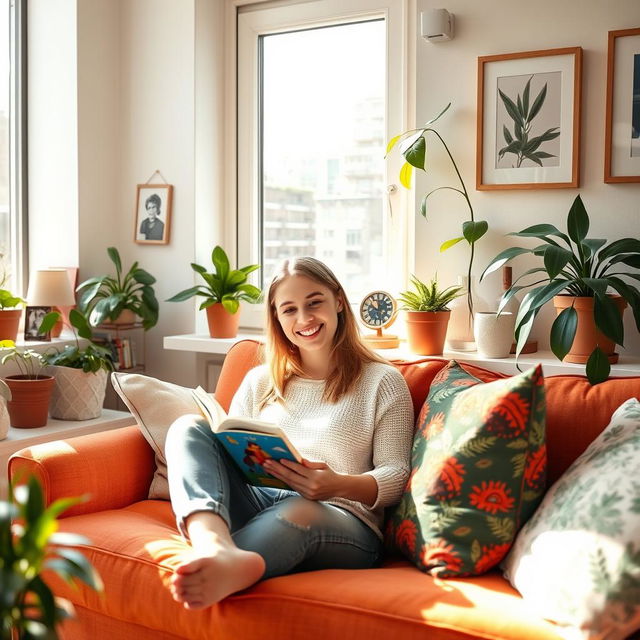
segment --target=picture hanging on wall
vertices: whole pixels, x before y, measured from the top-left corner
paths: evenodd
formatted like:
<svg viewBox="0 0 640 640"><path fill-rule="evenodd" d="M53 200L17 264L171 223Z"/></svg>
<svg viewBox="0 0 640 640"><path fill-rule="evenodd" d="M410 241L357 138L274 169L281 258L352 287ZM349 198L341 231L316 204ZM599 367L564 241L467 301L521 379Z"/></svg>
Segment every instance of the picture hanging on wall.
<svg viewBox="0 0 640 640"><path fill-rule="evenodd" d="M135 242L139 244L168 244L170 236L170 230L173 186L168 184L152 184L146 183L137 185L136 207L134 235Z"/></svg>
<svg viewBox="0 0 640 640"><path fill-rule="evenodd" d="M565 48L478 57L478 98L477 123L476 188L482 190L533 189L578 187L579 183L579 148L582 52L580 47Z"/></svg>
<svg viewBox="0 0 640 640"><path fill-rule="evenodd" d="M606 123L605 148L605 164L604 181L608 183L633 182L640 182L640 28L609 31L608 44Z"/></svg>

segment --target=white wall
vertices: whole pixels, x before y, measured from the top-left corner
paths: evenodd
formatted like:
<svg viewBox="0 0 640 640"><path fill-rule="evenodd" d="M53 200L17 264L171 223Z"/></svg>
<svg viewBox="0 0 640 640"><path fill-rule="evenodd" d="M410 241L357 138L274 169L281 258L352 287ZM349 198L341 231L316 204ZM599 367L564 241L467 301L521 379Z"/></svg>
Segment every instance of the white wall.
<svg viewBox="0 0 640 640"><path fill-rule="evenodd" d="M452 41L435 44L425 42L417 34L417 123L423 122L435 115L450 101L453 107L437 125L458 164L470 194L476 218L488 220L490 231L478 244L474 272L479 275L492 257L518 239L503 237L506 233L544 222L565 228L567 211L579 192L591 217L591 236L612 239L640 235L640 184L610 185L603 183L607 44L607 31L640 26L640 3L636 0L565 0L540 0L530 3L501 0L453 0L443 3L439 0L418 0L418 11L445 6L455 17L455 36ZM583 47L581 162L580 188L523 191L481 192L475 190L477 56L575 46ZM466 272L468 245L462 243L442 254L437 251L441 242L457 235L461 224L469 216L464 201L445 191L432 197L428 222L417 213L415 237L418 275L426 279L437 271L440 278L454 284L457 274ZM430 145L432 171L417 182L416 211L426 190L447 184L457 186L453 169L436 145ZM626 353L640 354L640 339L628 309L625 315ZM534 330L541 342L548 344L548 328L553 316L551 305L547 305ZM501 288L501 275L498 271L481 284L479 292L492 300ZM513 262L515 276L532 266L533 262L520 259Z"/></svg>
<svg viewBox="0 0 640 640"><path fill-rule="evenodd" d="M194 384L204 363L193 355L162 349L162 336L190 332L204 329L203 314L195 314L193 303L164 303L166 298L195 282L189 263L194 260L208 262L211 248L227 236L233 215L225 209L223 199L224 166L223 0L30 0L30 134L31 264L70 264L79 257L81 279L112 270L105 248L117 245L127 267L134 259L158 278L156 292L161 304L159 325L147 334L147 373L183 384ZM456 17L456 38L449 43L427 44L416 34L417 121L425 121L450 101L454 104L439 128L455 156L470 192L478 219L488 219L491 232L479 243L476 273L500 250L511 243L503 234L542 221L562 226L574 196L581 193L592 219L593 236L640 236L640 185L607 185L603 184L604 124L607 30L640 25L640 3L636 0L615 0L616 12L605 0L540 0L532 4L507 0L451 0L445 5ZM475 192L476 64L479 55L560 47L581 45L584 49L581 189L488 192ZM431 216L426 222L418 215L415 224L416 274L427 279L436 269L441 280L453 282L465 269L468 254L461 245L439 255L440 242L457 234L467 214L464 204L445 192L433 198ZM174 187L173 220L169 246L138 246L133 240L135 186L146 181L157 168ZM417 204L426 189L456 182L452 170L437 148L432 146L432 171L417 182ZM628 353L640 354L640 339L627 312ZM482 291L493 299L499 292L500 278L498 274L483 284ZM444 5L440 0L418 0L417 11ZM538 336L544 344L548 331L539 325ZM552 309L540 319L549 326ZM525 269L525 263L515 262L516 273Z"/></svg>

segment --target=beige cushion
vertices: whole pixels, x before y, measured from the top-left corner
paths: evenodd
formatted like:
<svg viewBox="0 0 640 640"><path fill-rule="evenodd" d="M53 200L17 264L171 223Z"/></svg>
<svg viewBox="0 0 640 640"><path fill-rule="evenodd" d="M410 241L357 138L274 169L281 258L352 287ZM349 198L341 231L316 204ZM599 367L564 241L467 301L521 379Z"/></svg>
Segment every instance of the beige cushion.
<svg viewBox="0 0 640 640"><path fill-rule="evenodd" d="M156 470L149 491L149 499L169 499L166 462L164 451L167 432L172 423L178 418L186 414L202 415L193 397L191 389L143 375L112 372L111 377L113 386L134 417L143 435L155 452ZM222 419L227 415L213 398L216 407L219 411L219 418Z"/></svg>

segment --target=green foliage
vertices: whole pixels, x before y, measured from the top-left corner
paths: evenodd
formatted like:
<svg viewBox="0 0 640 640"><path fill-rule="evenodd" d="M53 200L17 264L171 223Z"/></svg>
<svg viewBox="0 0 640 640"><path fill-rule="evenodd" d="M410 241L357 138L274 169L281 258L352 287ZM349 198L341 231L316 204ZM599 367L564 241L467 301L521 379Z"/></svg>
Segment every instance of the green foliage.
<svg viewBox="0 0 640 640"><path fill-rule="evenodd" d="M410 130L395 136L388 143L386 152L387 156L399 141L403 140L399 147L401 153L406 161L401 169L399 178L401 183L405 188L409 189L411 185L411 177L414 168L420 169L426 172L427 142L427 134L431 134L437 137L443 146L453 166L460 184L460 188L446 186L435 188L423 197L420 208L421 215L427 219L427 203L432 194L444 189L451 190L461 195L465 200L469 213L469 219L463 223L461 235L441 243L440 252L444 251L465 240L469 245L470 251L467 273L470 284L474 260L475 244L488 230L488 223L484 221L476 221L467 189L453 157L444 140L437 130L430 126L438 120L450 107L450 102L436 117L430 120L422 127ZM470 286L468 292L469 311L473 314L473 301Z"/></svg>
<svg viewBox="0 0 640 640"><path fill-rule="evenodd" d="M157 280L146 271L138 266L138 261L134 262L128 271L123 275L121 259L118 250L114 247L108 247L107 252L116 269L116 278L106 275L90 278L79 285L77 291L81 293L78 303L79 310L88 316L91 326L97 326L107 321L115 322L126 308L141 318L144 329L148 330L157 324L159 307L152 284Z"/></svg>
<svg viewBox="0 0 640 640"><path fill-rule="evenodd" d="M68 345L61 351L48 352L43 355L43 359L46 364L81 369L85 372L95 373L101 369L110 372L114 370L114 365L111 351L93 342L93 331L85 315L76 309L72 309L69 316L76 342L75 346ZM56 312L51 312L44 317L39 329L40 333L47 333L60 318L60 314ZM81 337L89 341L87 347L81 348L77 337Z"/></svg>
<svg viewBox="0 0 640 640"><path fill-rule="evenodd" d="M0 254L0 309L9 309L20 306L26 302L25 300L17 296L15 296L8 290L3 288L8 281L9 275L4 258L4 254Z"/></svg>
<svg viewBox="0 0 640 640"><path fill-rule="evenodd" d="M6 350L0 359L0 364L4 365L8 362L14 362L18 368L20 375L23 375L30 379L37 379L42 375L42 371L45 364L42 354L32 349L27 349L19 350L13 340L0 340L0 349Z"/></svg>
<svg viewBox="0 0 640 640"><path fill-rule="evenodd" d="M57 533L58 526L57 519L60 514L73 505L81 502L84 498L69 498L57 500L49 506L45 506L43 492L37 479L32 476L26 485L10 489L8 501L0 501L0 618L0 639L10 640L12 629L20 640L34 640L38 638L58 638L56 627L59 622L71 615L72 609L70 603L55 597L41 575L44 570L53 572L69 583L81 580L97 591L103 590L101 580L84 555L72 547L89 544L88 540L83 537L67 533Z"/></svg>
<svg viewBox="0 0 640 640"><path fill-rule="evenodd" d="M204 309L216 303L222 303L225 309L232 314L238 311L240 301L254 303L258 302L262 290L246 282L248 275L260 267L257 265L250 265L235 270L231 268L227 254L220 246L216 246L212 252L211 258L214 268L214 272L207 272L205 267L195 263L191 263L191 268L203 278L205 285L199 285L184 290L171 297L166 301L173 302L181 302L195 296L205 297L199 308Z"/></svg>
<svg viewBox="0 0 640 640"><path fill-rule="evenodd" d="M403 304L402 309L414 311L427 311L432 312L449 310L448 305L455 298L463 295L462 287L458 286L452 286L442 290L438 289L437 277L433 278L429 285L425 284L414 275L411 275L411 283L416 291L407 290L399 295L399 299Z"/></svg>
<svg viewBox="0 0 640 640"><path fill-rule="evenodd" d="M25 303L25 300L19 297L15 296L7 290L4 289L0 289L0 309L8 309L16 307Z"/></svg>
<svg viewBox="0 0 640 640"><path fill-rule="evenodd" d="M529 270L522 274L504 294L499 306L501 312L513 295L524 289L529 289L522 301L516 318L515 331L517 358L527 340L535 318L543 306L555 296L562 294L572 296L594 298L594 319L596 327L606 336L622 347L624 340L623 320L608 292L612 290L624 298L632 309L636 325L640 332L640 291L637 284L631 283L627 279L640 281L640 240L636 238L624 238L610 242L604 239L587 238L590 220L579 194L575 199L568 214L566 234L550 224L538 224L510 234L519 237L539 239L542 243L533 248L511 247L498 254L484 270L480 280L519 255L532 254L542 258L544 265ZM577 313L572 306L559 313L551 328L550 342L553 352L560 361L567 355L575 337L577 326ZM600 347L595 347L586 365L586 375L593 385L608 379L611 365ZM522 278L538 273L535 281L525 284L518 284Z"/></svg>
<svg viewBox="0 0 640 640"><path fill-rule="evenodd" d="M506 144L499 152L499 159L502 159L507 153L516 155L516 167L521 167L523 161L527 159L542 167L542 160L556 156L539 149L543 143L557 138L560 134L558 127L549 128L539 136L530 137L533 121L540 111L546 98L547 92L547 82L530 105L530 88L532 75L527 82L522 95L518 94L515 102L501 90L498 92L507 113L513 121L513 133L503 124L503 134Z"/></svg>

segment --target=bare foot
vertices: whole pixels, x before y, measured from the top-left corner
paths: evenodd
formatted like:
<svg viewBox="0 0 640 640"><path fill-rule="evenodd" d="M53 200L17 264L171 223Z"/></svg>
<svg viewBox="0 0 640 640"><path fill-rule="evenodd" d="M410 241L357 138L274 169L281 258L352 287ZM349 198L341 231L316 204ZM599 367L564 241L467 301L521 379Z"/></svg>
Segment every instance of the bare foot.
<svg viewBox="0 0 640 640"><path fill-rule="evenodd" d="M192 558L178 566L172 578L171 592L174 600L181 602L186 609L194 610L208 607L220 601L231 594L249 587L261 578L265 570L264 560L259 554L224 545L217 548L209 555L201 555L202 552L194 549Z"/></svg>

